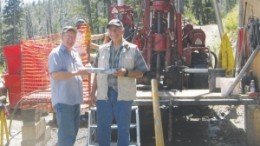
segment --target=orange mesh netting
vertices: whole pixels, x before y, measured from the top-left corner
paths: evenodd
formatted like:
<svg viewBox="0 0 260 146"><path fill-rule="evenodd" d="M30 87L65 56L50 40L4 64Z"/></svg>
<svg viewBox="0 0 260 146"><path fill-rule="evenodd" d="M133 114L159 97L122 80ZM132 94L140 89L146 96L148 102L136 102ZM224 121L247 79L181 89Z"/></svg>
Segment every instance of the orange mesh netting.
<svg viewBox="0 0 260 146"><path fill-rule="evenodd" d="M34 106L41 107L47 109L49 112L51 108L51 101L50 82L48 70L48 56L52 49L58 46L61 41L60 34L56 34L46 37L38 38L31 40L27 40L21 41L21 63L22 67L21 72L21 84L22 89L21 90L23 97L22 101L21 108L30 108ZM82 51L80 52L84 66L89 60L89 55L88 51L90 44L90 30L89 26L85 26L85 27L81 29L80 34L82 36L77 36L77 40L75 44L76 49ZM89 105L89 101L90 83L90 75L87 75L83 82L83 88L84 104Z"/></svg>

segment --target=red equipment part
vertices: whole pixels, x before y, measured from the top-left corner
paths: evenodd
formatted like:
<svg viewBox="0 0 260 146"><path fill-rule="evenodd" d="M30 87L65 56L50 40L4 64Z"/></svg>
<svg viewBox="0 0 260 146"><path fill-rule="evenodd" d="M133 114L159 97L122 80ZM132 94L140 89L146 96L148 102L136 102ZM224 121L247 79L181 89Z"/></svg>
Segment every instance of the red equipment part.
<svg viewBox="0 0 260 146"><path fill-rule="evenodd" d="M196 66L201 66L196 64L200 63L199 55L206 56L210 57L210 53L209 48L205 47L205 34L202 30L198 29L193 29L193 26L189 24L182 29L182 15L180 9L179 1L175 2L175 0L143 0L143 6L140 19L142 22L139 23L143 26L139 27L138 28L134 26L133 13L132 8L126 5L120 6L112 6L110 9L110 18L116 18L120 19L123 23L125 28L125 32L129 33L123 37L125 37L135 30L136 33L132 40L138 47L142 52L142 54L150 70L146 75L144 81L150 81L150 78L154 78L156 77L159 81L161 77L159 76L164 76L164 80L166 84L174 85L182 83L182 70L184 64L189 67ZM204 57L202 65L203 66L208 63L207 57ZM196 56L196 61L193 61L193 56ZM198 55L195 53L197 52L201 53ZM175 74L177 77L172 78ZM182 87L178 85L174 87ZM174 7L177 5L177 8Z"/></svg>
<svg viewBox="0 0 260 146"><path fill-rule="evenodd" d="M162 51L166 51L166 36L162 34L154 34L154 51L158 51L158 52Z"/></svg>
<svg viewBox="0 0 260 146"><path fill-rule="evenodd" d="M124 25L125 27L125 25L134 26L133 21L133 11L131 7L126 5L119 6L115 5L112 5L109 10L110 12L110 18L113 19L118 19L122 21Z"/></svg>
<svg viewBox="0 0 260 146"><path fill-rule="evenodd" d="M209 54L209 48L205 47L205 39L206 37L204 31L203 31L200 29L193 29L189 23L188 25L184 27L183 44L184 48L183 50L183 54L182 58L185 65L190 67L192 62L192 53L196 51L202 53L200 52L204 53Z"/></svg>
<svg viewBox="0 0 260 146"><path fill-rule="evenodd" d="M7 72L12 75L22 74L21 73L21 52L20 45L10 45L12 46L7 46L3 47L3 51L7 65Z"/></svg>

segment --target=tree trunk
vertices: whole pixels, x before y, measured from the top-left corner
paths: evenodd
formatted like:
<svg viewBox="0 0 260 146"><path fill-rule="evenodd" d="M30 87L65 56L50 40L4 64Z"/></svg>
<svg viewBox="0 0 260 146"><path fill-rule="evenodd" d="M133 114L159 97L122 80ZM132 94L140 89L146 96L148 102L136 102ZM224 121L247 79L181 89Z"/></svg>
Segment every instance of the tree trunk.
<svg viewBox="0 0 260 146"><path fill-rule="evenodd" d="M53 10L51 6L52 6L52 1L50 0L48 2L48 10L47 8L48 12L48 25L50 33L51 35L53 33L52 22L52 10Z"/></svg>
<svg viewBox="0 0 260 146"><path fill-rule="evenodd" d="M87 0L86 3L86 7L88 16L88 20L91 28L91 32L93 32L93 26L92 28L93 25L92 20L91 9L90 4L90 0Z"/></svg>
<svg viewBox="0 0 260 146"><path fill-rule="evenodd" d="M226 2L226 12L227 14L230 8L230 1L228 0L224 1Z"/></svg>
<svg viewBox="0 0 260 146"><path fill-rule="evenodd" d="M97 23L98 21L98 6L99 2L98 0L95 4L96 11L95 12L95 17ZM99 34L99 26L97 26L96 29L96 33Z"/></svg>
<svg viewBox="0 0 260 146"><path fill-rule="evenodd" d="M107 3L106 2L107 9L107 13L108 11L107 18L109 22L110 18L110 15L109 12L110 14L109 10L111 6L111 2L112 1L108 0L107 1L105 0Z"/></svg>
<svg viewBox="0 0 260 146"><path fill-rule="evenodd" d="M26 18L26 29L27 37L29 38L33 38L34 34L33 33L33 29L31 17L31 13L30 10L25 13L27 13Z"/></svg>

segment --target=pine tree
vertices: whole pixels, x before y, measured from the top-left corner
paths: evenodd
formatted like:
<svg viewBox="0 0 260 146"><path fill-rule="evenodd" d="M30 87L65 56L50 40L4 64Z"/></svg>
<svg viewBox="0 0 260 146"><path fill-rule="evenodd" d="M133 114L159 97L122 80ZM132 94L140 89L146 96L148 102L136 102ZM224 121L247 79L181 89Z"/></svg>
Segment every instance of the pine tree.
<svg viewBox="0 0 260 146"><path fill-rule="evenodd" d="M3 10L3 24L4 22L2 41L3 45L19 44L20 41L22 37L22 29L23 31L22 21L23 13L22 4L20 0L6 0L6 4Z"/></svg>

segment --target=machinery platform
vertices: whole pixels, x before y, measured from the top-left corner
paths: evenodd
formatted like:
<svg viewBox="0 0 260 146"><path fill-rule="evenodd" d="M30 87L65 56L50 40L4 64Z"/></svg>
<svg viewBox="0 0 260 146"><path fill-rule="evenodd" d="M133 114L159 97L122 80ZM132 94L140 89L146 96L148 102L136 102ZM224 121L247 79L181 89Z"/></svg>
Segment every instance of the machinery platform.
<svg viewBox="0 0 260 146"><path fill-rule="evenodd" d="M177 105L259 105L260 101L260 97L251 97L248 95L243 94L233 95L227 96L220 93L209 92L209 90L205 89L188 89L190 90L175 91L169 90L171 91L159 91L160 103L162 105L170 105L168 104ZM135 100L134 104L137 105L152 105L152 95L151 91L147 90L148 91L137 91L137 100Z"/></svg>
<svg viewBox="0 0 260 146"><path fill-rule="evenodd" d="M170 105L168 104L175 105L259 105L260 103L260 97L251 97L248 95L243 94L226 96L221 94L222 93L209 92L209 90L205 89L188 89L190 90L174 91L170 90L166 91L159 91L160 103L162 105ZM44 91L34 92L26 98L25 99L23 103L31 104L34 103L51 103L51 94L49 90ZM134 102L134 105L143 106L148 106L152 105L152 94L150 90L138 90L137 93L137 98Z"/></svg>

